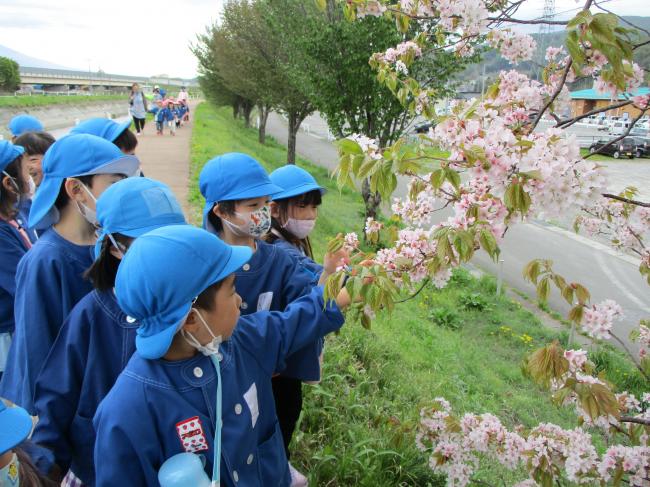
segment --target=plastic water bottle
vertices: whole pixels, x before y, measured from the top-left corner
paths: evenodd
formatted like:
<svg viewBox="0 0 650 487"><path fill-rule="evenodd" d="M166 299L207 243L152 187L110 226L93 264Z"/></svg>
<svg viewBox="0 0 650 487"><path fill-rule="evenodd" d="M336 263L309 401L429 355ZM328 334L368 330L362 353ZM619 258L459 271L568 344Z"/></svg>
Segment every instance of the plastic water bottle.
<svg viewBox="0 0 650 487"><path fill-rule="evenodd" d="M165 461L159 470L158 479L161 487L211 487L211 482L204 470L203 462L199 456L188 452L174 455Z"/></svg>

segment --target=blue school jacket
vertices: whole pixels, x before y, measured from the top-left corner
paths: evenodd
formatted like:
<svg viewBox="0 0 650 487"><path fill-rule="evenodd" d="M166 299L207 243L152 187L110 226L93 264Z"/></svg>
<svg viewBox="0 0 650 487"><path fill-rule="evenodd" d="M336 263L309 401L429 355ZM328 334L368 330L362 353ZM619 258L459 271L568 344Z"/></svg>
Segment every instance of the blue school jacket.
<svg viewBox="0 0 650 487"><path fill-rule="evenodd" d="M16 270L20 259L24 256L28 249L23 239L18 231L6 221L0 219L0 333L13 333L15 326L14 316L15 280Z"/></svg>
<svg viewBox="0 0 650 487"><path fill-rule="evenodd" d="M216 409L217 376L210 358L200 354L183 361L145 360L136 352L99 408L94 420L97 437L95 447L96 485L100 487L121 485L158 486L157 474L162 463L173 455L186 451L202 454L206 460L205 471L210 477L213 469L213 450ZM263 312L241 317L231 338L220 346L223 399L222 422L221 485L230 487L285 486L290 485L290 476L281 433L277 419L271 383L272 372L283 368L286 356L343 325L343 317L337 307L331 303L324 309L321 286L292 304L283 312Z"/></svg>
<svg viewBox="0 0 650 487"><path fill-rule="evenodd" d="M35 406L39 419L32 437L32 441L52 449L57 463L65 472L69 467L85 485L91 486L95 484L93 455L95 436L92 420L99 405L111 388L135 351L135 341L137 322L122 312L112 291L104 292L93 291L78 302L66 319L38 377L35 388Z"/></svg>
<svg viewBox="0 0 650 487"><path fill-rule="evenodd" d="M92 290L91 283L83 278L83 274L93 261L93 246L80 246L67 241L52 228L47 230L19 262L16 275L15 318L15 331L4 374L0 383L0 396L7 398L34 415L33 393L37 376L65 318L77 302Z"/></svg>
<svg viewBox="0 0 650 487"><path fill-rule="evenodd" d="M318 282L323 271L323 266L317 263L310 258L299 248L287 241L281 238L278 238L271 243L285 252L300 264L304 269L312 274Z"/></svg>
<svg viewBox="0 0 650 487"><path fill-rule="evenodd" d="M175 120L174 119L174 115L172 110L168 108L163 108L158 112L157 117L159 118L155 119L160 122L171 121Z"/></svg>
<svg viewBox="0 0 650 487"><path fill-rule="evenodd" d="M238 293L242 297L241 314L245 315L265 310L274 311L282 311L294 300L310 291L318 283L318 278L311 274L278 247L256 239L257 248L249 262L245 264L235 273L236 277L235 285ZM286 365L284 369L275 371L285 376L308 381L320 381L320 356L323 345L320 339L296 352L286 360Z"/></svg>

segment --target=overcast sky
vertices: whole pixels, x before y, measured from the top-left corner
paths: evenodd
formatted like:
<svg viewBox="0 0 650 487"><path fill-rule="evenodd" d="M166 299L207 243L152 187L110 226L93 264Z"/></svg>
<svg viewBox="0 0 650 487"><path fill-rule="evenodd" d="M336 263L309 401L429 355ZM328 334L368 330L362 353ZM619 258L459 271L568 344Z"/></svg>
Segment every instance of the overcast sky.
<svg viewBox="0 0 650 487"><path fill-rule="evenodd" d="M196 38L196 33L202 32L217 19L224 0L101 0L0 0L0 44L27 55L72 68L95 71L100 68L108 73L151 76L161 73L188 78L196 75L196 62L188 47ZM637 15L650 16L650 0L605 0L603 5L621 15ZM542 16L544 0L528 0L517 14L518 18L535 18ZM581 5L573 0L555 0L558 18L571 16Z"/></svg>

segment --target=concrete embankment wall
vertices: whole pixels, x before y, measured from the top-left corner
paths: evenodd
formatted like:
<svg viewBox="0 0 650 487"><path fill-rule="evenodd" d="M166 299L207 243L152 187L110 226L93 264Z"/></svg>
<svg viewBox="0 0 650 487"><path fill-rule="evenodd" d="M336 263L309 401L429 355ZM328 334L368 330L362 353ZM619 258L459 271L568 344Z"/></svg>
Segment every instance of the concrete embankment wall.
<svg viewBox="0 0 650 487"><path fill-rule="evenodd" d="M23 113L27 113L36 117L42 122L46 130L54 130L60 128L69 127L74 125L79 121L95 117L106 117L110 114L111 118L127 115L129 107L127 99L122 100L92 102L73 104L69 104L50 105L34 107L12 108L0 108L0 133L6 140L11 137L9 132L7 126L13 116Z"/></svg>

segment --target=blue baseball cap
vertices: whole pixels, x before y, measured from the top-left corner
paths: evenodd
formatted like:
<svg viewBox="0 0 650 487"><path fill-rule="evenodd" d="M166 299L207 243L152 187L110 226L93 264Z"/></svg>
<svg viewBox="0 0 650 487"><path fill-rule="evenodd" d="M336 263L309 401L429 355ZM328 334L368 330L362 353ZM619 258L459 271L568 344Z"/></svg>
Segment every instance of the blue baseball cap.
<svg viewBox="0 0 650 487"><path fill-rule="evenodd" d="M27 132L36 131L42 131L44 128L42 123L36 118L30 115L25 114L21 114L14 117L9 121L8 127L13 136L17 137Z"/></svg>
<svg viewBox="0 0 650 487"><path fill-rule="evenodd" d="M135 238L159 227L170 225L184 225L186 221L180 205L170 188L166 185L158 181L143 177L125 179L114 184L107 188L98 199L96 204L97 218L101 231L95 246L95 258L99 256L102 243L106 235L116 233Z"/></svg>
<svg viewBox="0 0 650 487"><path fill-rule="evenodd" d="M212 284L222 280L237 270L251 258L252 250L246 246L229 246L214 235L202 229L188 225L173 225L159 228L143 235L134 241L120 264L116 277L115 292L120 308L140 323L136 337L136 349L141 356L147 359L158 359L165 355L176 333L191 310L193 300Z"/></svg>
<svg viewBox="0 0 650 487"><path fill-rule="evenodd" d="M284 189L282 192L273 195L273 200L279 200L289 198L310 192L314 190L319 190L321 194L325 193L326 189L319 185L311 174L305 170L293 164L288 164L273 171L269 176L272 183Z"/></svg>
<svg viewBox="0 0 650 487"><path fill-rule="evenodd" d="M117 137L130 127L131 121L120 123L114 121L106 118L91 118L80 123L71 130L69 134L89 134L98 136L111 142L114 142Z"/></svg>
<svg viewBox="0 0 650 487"><path fill-rule="evenodd" d="M0 140L0 171L4 171L6 167L24 153L24 147L15 145L8 141L4 140Z"/></svg>
<svg viewBox="0 0 650 487"><path fill-rule="evenodd" d="M207 216L215 204L224 201L241 200L266 196L272 196L282 191L282 188L272 183L264 169L257 160L246 154L232 152L216 157L206 163L200 174L199 181L199 188L206 201L203 212L204 227L207 221Z"/></svg>
<svg viewBox="0 0 650 487"><path fill-rule="evenodd" d="M26 410L18 406L8 407L4 400L0 399L0 455L1 455L22 443L31 433L33 426L32 418Z"/></svg>
<svg viewBox="0 0 650 487"><path fill-rule="evenodd" d="M34 196L29 216L29 228L39 228L38 224L52 211L62 184L66 178L89 175L104 174L124 174L130 177L138 172L140 163L136 156L123 154L113 143L94 135L82 134L73 134L64 137L56 141L46 152L42 161L43 179ZM47 219L56 223L58 218Z"/></svg>

